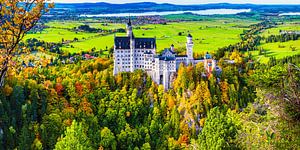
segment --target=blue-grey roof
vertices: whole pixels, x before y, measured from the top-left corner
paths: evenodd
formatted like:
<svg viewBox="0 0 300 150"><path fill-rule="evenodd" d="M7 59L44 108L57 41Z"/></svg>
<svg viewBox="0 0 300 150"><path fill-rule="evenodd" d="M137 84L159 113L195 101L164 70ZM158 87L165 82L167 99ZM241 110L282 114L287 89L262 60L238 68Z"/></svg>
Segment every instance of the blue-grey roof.
<svg viewBox="0 0 300 150"><path fill-rule="evenodd" d="M115 37L115 42L114 40L116 48L117 49L130 49L130 37Z"/></svg>
<svg viewBox="0 0 300 150"><path fill-rule="evenodd" d="M176 60L175 59L175 57L164 57L160 55L156 55L155 58L159 58L159 60L170 61Z"/></svg>
<svg viewBox="0 0 300 150"><path fill-rule="evenodd" d="M154 38L135 38L133 37L135 41L135 48L138 49L140 48L145 49L154 49L156 46L156 39ZM130 37L115 37L115 43L116 49L130 49Z"/></svg>
<svg viewBox="0 0 300 150"><path fill-rule="evenodd" d="M163 55L169 51L170 52L173 54L177 54L175 52L170 50L169 48L165 48L163 52L161 54Z"/></svg>
<svg viewBox="0 0 300 150"><path fill-rule="evenodd" d="M207 53L205 56L205 59L212 59L212 56L211 55Z"/></svg>
<svg viewBox="0 0 300 150"><path fill-rule="evenodd" d="M156 47L156 39L154 38L135 38L135 48L139 48L152 49Z"/></svg>

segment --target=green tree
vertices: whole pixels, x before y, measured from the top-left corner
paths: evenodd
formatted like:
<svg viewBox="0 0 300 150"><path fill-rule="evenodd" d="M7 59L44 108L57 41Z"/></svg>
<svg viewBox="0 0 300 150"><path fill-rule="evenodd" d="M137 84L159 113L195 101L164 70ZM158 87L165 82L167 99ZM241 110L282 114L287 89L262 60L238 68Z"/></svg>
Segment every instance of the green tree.
<svg viewBox="0 0 300 150"><path fill-rule="evenodd" d="M43 117L43 119L42 123L40 127L41 131L41 135L43 143L43 147L46 149L53 149L59 136L62 134L63 129L63 125L62 120L60 115L53 113L49 114L51 115L47 115Z"/></svg>
<svg viewBox="0 0 300 150"><path fill-rule="evenodd" d="M55 146L55 150L87 150L92 149L90 146L90 142L86 134L82 125L82 123L78 123L74 120L73 119L72 125L66 129L65 134L65 136L63 136L62 135L61 140L58 141Z"/></svg>
<svg viewBox="0 0 300 150"><path fill-rule="evenodd" d="M101 130L101 143L100 141L101 146L103 146L106 150L106 148L110 148L114 150L116 149L116 143L117 145L115 138L114 134L113 134L109 128L105 127Z"/></svg>
<svg viewBox="0 0 300 150"><path fill-rule="evenodd" d="M216 108L211 109L205 122L204 128L199 136L198 142L199 142L200 149L217 149L215 150L224 149L232 149L237 148L234 142L233 141L235 140L237 133L237 127L233 122L227 115L220 111L218 107L214 107Z"/></svg>
<svg viewBox="0 0 300 150"><path fill-rule="evenodd" d="M144 143L142 147L141 146L141 150L151 150L151 145L148 143Z"/></svg>

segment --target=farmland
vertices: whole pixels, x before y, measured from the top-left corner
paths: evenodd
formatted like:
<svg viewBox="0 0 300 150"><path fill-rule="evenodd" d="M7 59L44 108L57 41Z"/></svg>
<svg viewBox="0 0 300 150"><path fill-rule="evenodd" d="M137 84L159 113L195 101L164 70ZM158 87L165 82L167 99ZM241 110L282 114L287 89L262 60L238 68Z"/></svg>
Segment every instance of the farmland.
<svg viewBox="0 0 300 150"><path fill-rule="evenodd" d="M190 22L171 23L164 25L148 25L140 26L140 29L133 30L136 36L155 37L157 38L157 49L161 50L164 48L168 47L173 44L177 47L185 47L186 37L187 34L190 33L193 35L194 41L194 52L212 51L230 44L234 44L240 41L240 36L243 32L243 30L247 30L247 28L235 27L240 26L239 22L227 22L223 20L219 20L217 21ZM183 35L178 35L181 33Z"/></svg>
<svg viewBox="0 0 300 150"><path fill-rule="evenodd" d="M173 44L177 47L185 47L186 36L189 32L194 36L195 52L199 52L212 51L230 44L234 44L240 41L240 36L248 25L255 23L254 21L246 21L235 19L221 19L217 20L204 21L190 22L180 22L168 23L167 25L157 24L151 24L147 25L135 26L134 31L135 36L144 37L157 37L157 49L159 51ZM94 21L88 20L90 21L68 21L62 22L56 21L50 22L45 25L49 27L45 29L40 33L32 34L28 34L25 39L34 38L48 42L60 42L63 40L72 40L77 37L80 40L63 46L62 50L66 52L75 53L92 50L91 49L96 47L96 50L110 48L113 46L113 34L103 36L97 33L76 32L71 30L74 28L86 24L91 27L106 30L112 30L121 28L125 29L125 24L119 24L109 23L103 24L94 20ZM119 33L116 35L123 35L125 34Z"/></svg>
<svg viewBox="0 0 300 150"><path fill-rule="evenodd" d="M257 23L258 21L247 19L247 20L228 18L211 18L201 21L170 22L164 25L162 24L157 24L135 25L133 31L136 37L155 37L157 40L157 50L160 51L168 47L172 44L174 44L176 48L185 48L186 36L189 32L193 35L194 41L194 53L203 53L209 51L214 51L225 46L241 41L240 36L247 28L249 25ZM106 31L126 28L125 23L102 23L99 20L87 19L86 20L76 21L53 21L46 23L47 28L40 32L33 34L28 34L24 39L35 38L48 42L54 42L71 41L70 43L63 45L62 50L67 53L79 53L83 51L91 51L93 48L97 51L101 49L104 50L109 49L113 47L113 42L114 34L103 35L99 33L75 32L73 29L81 25L88 25L93 28L101 29ZM258 55L259 51L251 52L255 57L266 63L270 56L271 57L281 58L300 53L300 46L299 41L291 41L280 43L281 42L273 43L263 43L258 46L266 51L266 53L262 55ZM266 37L270 35L278 35L280 30L300 30L299 25L294 22L288 22L263 31L260 35ZM124 36L126 33L117 33L118 36ZM295 47L295 50L291 51L291 46ZM72 41L78 37L79 41Z"/></svg>

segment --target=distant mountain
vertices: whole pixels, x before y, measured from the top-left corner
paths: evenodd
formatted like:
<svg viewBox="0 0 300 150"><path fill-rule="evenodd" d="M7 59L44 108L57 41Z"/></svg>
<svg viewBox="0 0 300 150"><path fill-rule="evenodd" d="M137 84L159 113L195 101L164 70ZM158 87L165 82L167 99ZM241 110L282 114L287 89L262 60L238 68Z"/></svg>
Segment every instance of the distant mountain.
<svg viewBox="0 0 300 150"><path fill-rule="evenodd" d="M285 12L300 12L300 5L266 5L244 4L240 4L220 3L212 4L190 5L179 5L164 3L165 4L160 4L149 2L137 3L117 4L113 4L100 2L98 3L70 3L66 4L62 3L57 3L55 9L52 10L52 13L58 13L81 14L96 14L119 13L132 13L147 12L154 11L158 12L167 11L180 11L195 10L218 9L252 9L253 11L262 12L274 13Z"/></svg>

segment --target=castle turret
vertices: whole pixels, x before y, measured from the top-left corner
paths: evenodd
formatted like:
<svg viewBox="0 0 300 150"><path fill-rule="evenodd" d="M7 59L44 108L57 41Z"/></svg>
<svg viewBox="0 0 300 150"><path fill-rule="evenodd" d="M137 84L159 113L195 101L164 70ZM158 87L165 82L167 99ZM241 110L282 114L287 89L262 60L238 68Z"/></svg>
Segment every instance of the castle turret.
<svg viewBox="0 0 300 150"><path fill-rule="evenodd" d="M186 49L187 50L186 52L188 59L188 63L187 61L188 64L193 62L193 45L194 47L192 36L191 34L188 34L187 38Z"/></svg>
<svg viewBox="0 0 300 150"><path fill-rule="evenodd" d="M172 44L170 48L170 49L173 53L175 51L174 44Z"/></svg>

